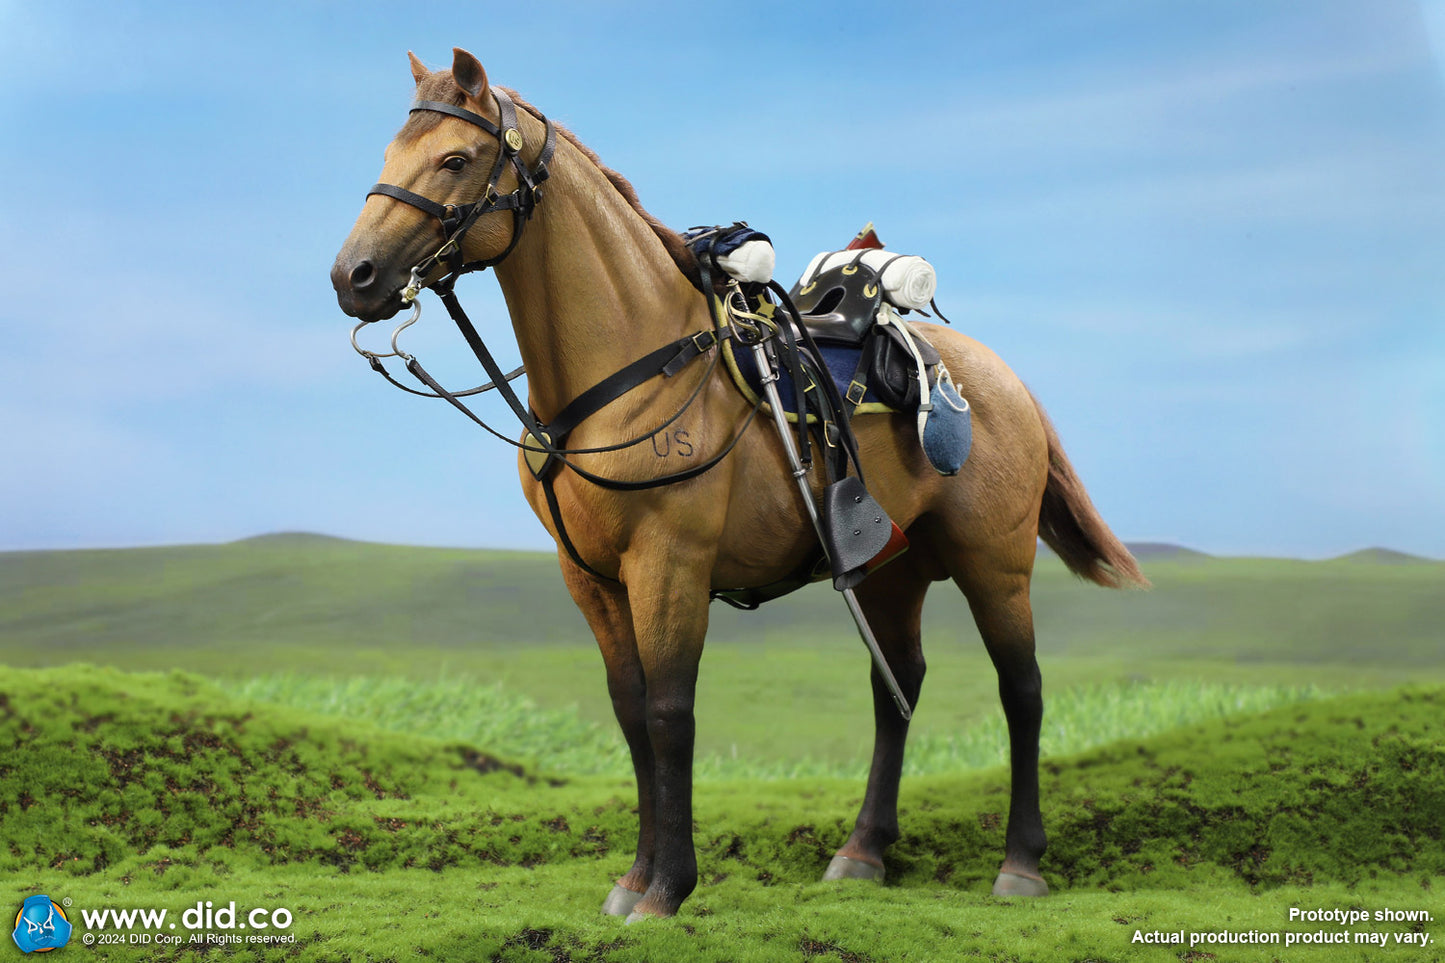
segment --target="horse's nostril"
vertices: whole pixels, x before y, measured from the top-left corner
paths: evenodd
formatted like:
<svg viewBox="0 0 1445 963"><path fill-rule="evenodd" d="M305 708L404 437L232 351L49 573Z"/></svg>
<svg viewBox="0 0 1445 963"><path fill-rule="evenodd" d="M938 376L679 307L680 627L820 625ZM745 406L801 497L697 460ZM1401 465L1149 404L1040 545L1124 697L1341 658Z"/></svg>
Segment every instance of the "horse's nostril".
<svg viewBox="0 0 1445 963"><path fill-rule="evenodd" d="M354 267L350 274L349 278L352 289L359 291L371 285L376 279L376 272L373 264L368 260L363 260Z"/></svg>

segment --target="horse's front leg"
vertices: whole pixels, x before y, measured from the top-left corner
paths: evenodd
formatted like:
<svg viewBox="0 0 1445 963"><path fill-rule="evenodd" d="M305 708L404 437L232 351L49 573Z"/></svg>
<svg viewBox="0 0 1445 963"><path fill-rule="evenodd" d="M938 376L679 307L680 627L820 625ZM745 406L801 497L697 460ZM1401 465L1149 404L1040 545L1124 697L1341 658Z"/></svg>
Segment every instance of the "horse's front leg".
<svg viewBox="0 0 1445 963"><path fill-rule="evenodd" d="M621 585L600 582L584 572L564 554L559 555L565 583L596 637L606 668L608 689L615 715L630 750L638 792L638 840L634 864L615 884L602 906L603 914L627 917L652 882L655 848L653 792L654 761L647 725L645 677L638 654L627 593Z"/></svg>
<svg viewBox="0 0 1445 963"><path fill-rule="evenodd" d="M708 576L711 558L690 558L675 551L652 551L640 558L624 556L622 574L627 586L637 652L645 682L645 725L652 758L652 814L654 855L650 885L629 916L629 922L649 916L672 916L697 885L697 866L692 834L692 781L695 729L694 706L697 675L708 618Z"/></svg>

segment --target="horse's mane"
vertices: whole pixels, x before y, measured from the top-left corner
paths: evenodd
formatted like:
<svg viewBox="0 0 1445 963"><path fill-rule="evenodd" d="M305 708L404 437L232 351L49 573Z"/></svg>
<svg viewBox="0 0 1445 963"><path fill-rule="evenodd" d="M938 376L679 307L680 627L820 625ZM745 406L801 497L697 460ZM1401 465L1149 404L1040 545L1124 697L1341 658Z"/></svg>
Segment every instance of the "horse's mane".
<svg viewBox="0 0 1445 963"><path fill-rule="evenodd" d="M651 228L679 269L695 286L701 288L700 274L695 256L678 233L665 225L643 207L632 184L626 177L606 165L566 127L554 121L559 137L563 138L600 170L628 204ZM432 74L418 84L417 99L438 101L460 106L466 97L454 81L451 70L442 70ZM445 115L427 111L412 112L396 137L405 144L435 128ZM544 114L510 88L502 87L516 105L540 121Z"/></svg>

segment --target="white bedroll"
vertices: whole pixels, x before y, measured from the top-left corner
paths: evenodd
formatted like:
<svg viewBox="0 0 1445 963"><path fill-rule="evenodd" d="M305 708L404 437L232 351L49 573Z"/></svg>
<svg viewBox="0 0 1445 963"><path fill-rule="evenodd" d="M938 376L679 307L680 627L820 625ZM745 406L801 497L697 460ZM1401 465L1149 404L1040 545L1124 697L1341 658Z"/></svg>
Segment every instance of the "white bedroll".
<svg viewBox="0 0 1445 963"><path fill-rule="evenodd" d="M931 264L921 256L890 253L882 249L868 249L860 251L856 249L821 253L814 257L805 270L799 283L805 285L825 271L858 261L878 274L885 302L901 309L920 310L928 307L936 292L937 284L936 272Z"/></svg>

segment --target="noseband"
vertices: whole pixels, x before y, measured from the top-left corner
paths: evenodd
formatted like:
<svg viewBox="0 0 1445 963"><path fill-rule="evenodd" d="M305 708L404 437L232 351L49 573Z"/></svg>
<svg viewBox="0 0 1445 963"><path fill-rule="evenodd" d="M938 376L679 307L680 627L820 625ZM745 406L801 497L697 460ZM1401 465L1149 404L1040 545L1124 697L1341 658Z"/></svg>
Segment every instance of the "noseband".
<svg viewBox="0 0 1445 963"><path fill-rule="evenodd" d="M494 87L490 89L499 109L500 127L481 115L445 102L417 101L410 112L428 111L455 117L480 128L498 141L499 147L485 188L479 200L463 205L444 205L396 185L377 182L369 191L367 196L379 194L401 201L437 218L440 222L445 240L441 247L413 268L409 285L401 292L404 303L412 302L424 285L422 281L438 264L445 264L447 274L433 286L448 290L459 275L493 266L507 257L518 244L524 226L541 200L541 185L549 176L548 166L556 148L556 127L542 116L546 131L544 144L533 167L529 168L519 155L524 144L513 101L503 90ZM493 257L470 262L463 262L461 246L466 233L483 215L509 210L514 214L512 238L505 250ZM516 171L518 187L508 195L499 195L497 185L509 161Z"/></svg>

